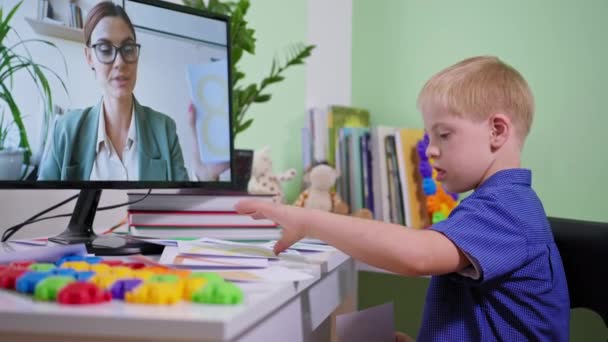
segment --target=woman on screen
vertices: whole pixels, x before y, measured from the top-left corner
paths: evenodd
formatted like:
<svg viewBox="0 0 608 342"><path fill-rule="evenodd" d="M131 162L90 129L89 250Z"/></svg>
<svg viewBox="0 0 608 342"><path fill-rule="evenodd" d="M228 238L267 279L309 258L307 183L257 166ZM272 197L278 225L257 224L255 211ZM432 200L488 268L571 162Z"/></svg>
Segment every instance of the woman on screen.
<svg viewBox="0 0 608 342"><path fill-rule="evenodd" d="M138 103L133 94L136 82L140 47L137 43L134 27L123 8L109 1L104 1L93 7L89 13L84 28L86 45L85 50L86 61L94 72L103 94L101 101L96 106L70 112L57 119L53 132L52 145L47 152L40 169L39 180L57 180L160 181L189 181L174 121L166 115Z"/></svg>

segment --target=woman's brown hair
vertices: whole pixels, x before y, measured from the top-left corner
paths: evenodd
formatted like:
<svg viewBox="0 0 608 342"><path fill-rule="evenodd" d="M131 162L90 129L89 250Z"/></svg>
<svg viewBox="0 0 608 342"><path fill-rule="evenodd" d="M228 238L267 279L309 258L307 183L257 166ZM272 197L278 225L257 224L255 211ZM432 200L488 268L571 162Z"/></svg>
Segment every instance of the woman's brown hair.
<svg viewBox="0 0 608 342"><path fill-rule="evenodd" d="M106 17L117 17L121 18L126 22L133 34L133 37L136 38L135 31L130 19L125 11L121 6L114 3L110 1L103 1L94 6L88 13L84 27L84 34L86 46L90 46L92 32L99 22L102 19Z"/></svg>

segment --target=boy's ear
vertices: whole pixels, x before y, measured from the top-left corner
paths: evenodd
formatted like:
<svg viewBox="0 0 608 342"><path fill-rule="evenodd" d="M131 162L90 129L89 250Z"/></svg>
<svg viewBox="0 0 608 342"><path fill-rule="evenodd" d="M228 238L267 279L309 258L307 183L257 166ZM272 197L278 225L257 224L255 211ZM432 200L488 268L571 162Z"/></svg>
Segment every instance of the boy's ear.
<svg viewBox="0 0 608 342"><path fill-rule="evenodd" d="M500 113L491 115L489 124L491 129L490 138L490 143L493 150L499 149L501 147L506 143L509 137L513 132L512 123L510 119L507 115Z"/></svg>

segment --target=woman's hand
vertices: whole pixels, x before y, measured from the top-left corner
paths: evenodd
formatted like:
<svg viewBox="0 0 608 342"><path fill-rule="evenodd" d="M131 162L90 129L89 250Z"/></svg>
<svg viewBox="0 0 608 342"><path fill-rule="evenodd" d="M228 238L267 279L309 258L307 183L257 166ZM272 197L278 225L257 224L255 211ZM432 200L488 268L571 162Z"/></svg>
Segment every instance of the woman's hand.
<svg viewBox="0 0 608 342"><path fill-rule="evenodd" d="M235 210L241 214L249 215L255 219L269 219L276 223L282 227L282 236L274 247L274 253L278 255L292 245L306 236L306 228L301 219L299 219L304 209L296 207L264 201L256 200L243 200L236 203Z"/></svg>
<svg viewBox="0 0 608 342"><path fill-rule="evenodd" d="M191 103L189 103L187 118L189 126L193 129L195 128L196 120L196 110L193 104Z"/></svg>

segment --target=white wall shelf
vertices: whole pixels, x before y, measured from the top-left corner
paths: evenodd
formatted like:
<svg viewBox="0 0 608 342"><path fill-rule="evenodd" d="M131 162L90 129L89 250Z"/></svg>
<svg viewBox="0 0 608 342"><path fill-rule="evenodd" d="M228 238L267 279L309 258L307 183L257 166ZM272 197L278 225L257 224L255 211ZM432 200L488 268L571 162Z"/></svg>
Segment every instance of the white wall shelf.
<svg viewBox="0 0 608 342"><path fill-rule="evenodd" d="M25 18L26 20L35 32L41 35L54 37L72 41L79 42L84 44L84 34L82 29L75 28L66 26L43 21L31 18Z"/></svg>

